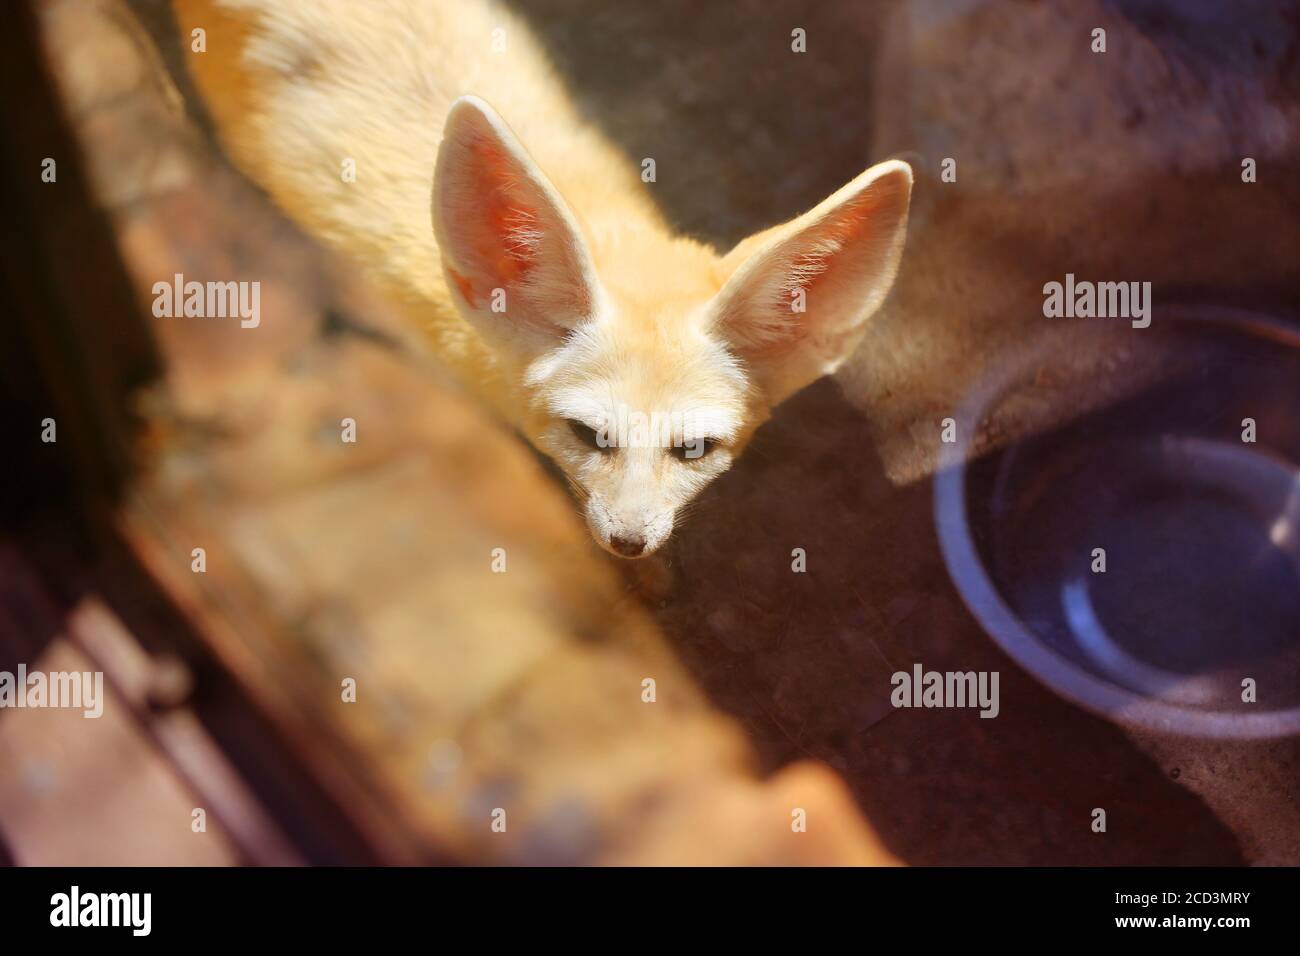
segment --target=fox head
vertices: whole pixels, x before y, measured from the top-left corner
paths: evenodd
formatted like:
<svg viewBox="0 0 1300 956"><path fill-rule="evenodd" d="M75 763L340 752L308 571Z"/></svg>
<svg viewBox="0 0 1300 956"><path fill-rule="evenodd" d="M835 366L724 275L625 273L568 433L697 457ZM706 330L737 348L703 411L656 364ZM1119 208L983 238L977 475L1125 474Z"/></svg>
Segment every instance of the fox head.
<svg viewBox="0 0 1300 956"><path fill-rule="evenodd" d="M728 468L775 405L844 362L892 284L904 241L912 178L909 166L896 160L874 165L803 216L745 239L725 257L696 242L635 222L591 233L497 114L482 99L458 99L448 115L433 180L433 222L444 274L458 308L493 349L512 386L521 392L520 423L528 438L564 471L583 501L588 525L598 544L629 559L653 553L668 539L681 512L710 482Z"/></svg>

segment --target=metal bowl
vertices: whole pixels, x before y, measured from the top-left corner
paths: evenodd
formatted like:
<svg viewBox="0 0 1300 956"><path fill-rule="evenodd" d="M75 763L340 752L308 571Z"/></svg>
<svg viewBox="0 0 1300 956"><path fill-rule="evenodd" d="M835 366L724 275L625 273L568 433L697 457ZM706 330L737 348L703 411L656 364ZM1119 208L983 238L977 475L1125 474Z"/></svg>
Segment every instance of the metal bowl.
<svg viewBox="0 0 1300 956"><path fill-rule="evenodd" d="M934 490L939 537L950 574L971 611L997 643L1031 674L1074 703L1118 722L1163 732L1221 738L1258 738L1300 734L1300 329L1275 317L1203 306L1158 312L1149 330L1097 324L1100 343L1147 355L1147 378L1124 395L1072 420L984 455L972 455L979 424L997 419L1012 396L1022 395L1045 361L1069 361L1040 350L992 371L966 400L957 416L956 442L944 446Z"/></svg>

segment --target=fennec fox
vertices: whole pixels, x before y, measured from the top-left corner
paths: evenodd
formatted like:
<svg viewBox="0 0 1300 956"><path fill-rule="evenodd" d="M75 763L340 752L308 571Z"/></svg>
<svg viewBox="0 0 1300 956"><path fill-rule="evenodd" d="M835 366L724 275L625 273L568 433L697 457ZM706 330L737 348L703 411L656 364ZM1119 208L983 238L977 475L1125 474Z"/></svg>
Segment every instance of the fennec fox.
<svg viewBox="0 0 1300 956"><path fill-rule="evenodd" d="M622 154L581 118L522 22L493 0L175 0L178 27L188 49L194 28L205 30L206 51L188 53L188 62L228 152L300 225L359 262L425 325L441 358L568 475L581 495L590 532L605 549L627 558L649 555L669 539L678 511L731 464L774 405L842 363L891 287L903 245L912 178L908 165L893 160L872 166L809 212L744 240L726 255L670 231L655 207L637 161Z"/></svg>

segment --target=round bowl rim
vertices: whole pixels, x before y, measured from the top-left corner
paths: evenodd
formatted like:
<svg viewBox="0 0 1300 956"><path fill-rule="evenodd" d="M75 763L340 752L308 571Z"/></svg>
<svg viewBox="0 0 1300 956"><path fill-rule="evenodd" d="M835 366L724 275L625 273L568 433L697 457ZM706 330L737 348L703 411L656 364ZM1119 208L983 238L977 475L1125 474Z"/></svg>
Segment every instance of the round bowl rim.
<svg viewBox="0 0 1300 956"><path fill-rule="evenodd" d="M1300 734L1300 706L1256 713L1200 711L1156 700L1115 685L1078 666L1045 645L1007 605L979 555L972 536L966 498L967 451L987 408L1017 380L1017 373L1045 356L1051 343L1043 343L1023 355L1013 368L970 391L955 414L958 441L942 444L933 483L936 531L948 573L964 602L990 638L1033 677L1079 707L1117 723L1158 732L1222 739L1260 739ZM1166 306L1164 321L1200 322L1230 327L1277 340L1300 351L1300 328L1266 313L1226 307L1198 306Z"/></svg>

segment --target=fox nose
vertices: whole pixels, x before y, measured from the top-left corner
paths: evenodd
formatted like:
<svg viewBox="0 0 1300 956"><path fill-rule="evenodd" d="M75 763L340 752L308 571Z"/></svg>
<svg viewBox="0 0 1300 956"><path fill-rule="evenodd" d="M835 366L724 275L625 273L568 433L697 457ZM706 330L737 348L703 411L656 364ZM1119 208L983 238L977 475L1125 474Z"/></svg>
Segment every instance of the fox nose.
<svg viewBox="0 0 1300 956"><path fill-rule="evenodd" d="M639 556L645 549L646 541L643 536L630 534L625 536L611 535L609 542L612 549L621 556L632 558Z"/></svg>

